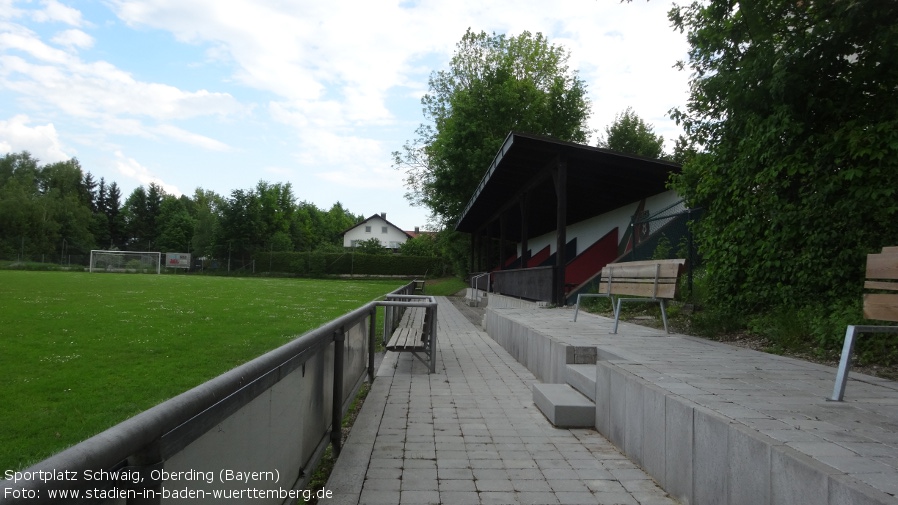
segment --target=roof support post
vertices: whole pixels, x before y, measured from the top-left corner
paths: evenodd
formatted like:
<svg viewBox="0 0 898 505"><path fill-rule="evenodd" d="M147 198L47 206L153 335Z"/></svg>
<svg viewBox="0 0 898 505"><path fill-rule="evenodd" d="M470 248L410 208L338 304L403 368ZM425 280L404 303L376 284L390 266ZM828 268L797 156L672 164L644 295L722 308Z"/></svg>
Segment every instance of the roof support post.
<svg viewBox="0 0 898 505"><path fill-rule="evenodd" d="M520 268L524 269L528 267L530 256L528 241L529 235L529 215L528 211L529 203L529 193L527 191L520 197L519 204L521 216L521 228L520 232L521 240L521 259Z"/></svg>
<svg viewBox="0 0 898 505"><path fill-rule="evenodd" d="M503 212L499 218L499 255L499 262L498 269L501 270L505 268L506 264L506 258L508 254L508 235L507 231L508 225L508 221L507 214Z"/></svg>
<svg viewBox="0 0 898 505"><path fill-rule="evenodd" d="M557 202L556 217L556 256L555 283L553 291L553 301L556 306L564 306L565 287L566 243L567 203L567 161L563 157L558 159L552 173L555 189Z"/></svg>
<svg viewBox="0 0 898 505"><path fill-rule="evenodd" d="M476 245L478 241L479 232L475 232L470 235L469 248L469 272L472 273L476 272Z"/></svg>
<svg viewBox="0 0 898 505"><path fill-rule="evenodd" d="M494 255L495 239L494 240L495 233L492 229L486 233L484 237L486 242L486 249L484 266L485 270L492 270L492 263ZM492 227L492 222L488 226Z"/></svg>

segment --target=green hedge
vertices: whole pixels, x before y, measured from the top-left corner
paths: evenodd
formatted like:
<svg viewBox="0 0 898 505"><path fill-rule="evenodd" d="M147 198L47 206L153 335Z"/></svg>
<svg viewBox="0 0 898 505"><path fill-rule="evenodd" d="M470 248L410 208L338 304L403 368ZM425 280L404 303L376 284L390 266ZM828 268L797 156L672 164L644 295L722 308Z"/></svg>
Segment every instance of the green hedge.
<svg viewBox="0 0 898 505"><path fill-rule="evenodd" d="M286 273L303 276L342 275L400 275L405 276L444 275L445 265L441 258L394 255L371 255L359 253L324 253L312 251L313 252L268 252L255 255L256 272Z"/></svg>

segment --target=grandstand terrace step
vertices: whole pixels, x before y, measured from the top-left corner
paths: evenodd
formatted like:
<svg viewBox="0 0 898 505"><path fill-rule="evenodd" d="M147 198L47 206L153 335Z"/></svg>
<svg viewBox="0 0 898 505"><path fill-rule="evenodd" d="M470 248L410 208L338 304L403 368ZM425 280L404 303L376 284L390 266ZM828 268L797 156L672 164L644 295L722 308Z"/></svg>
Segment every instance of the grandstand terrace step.
<svg viewBox="0 0 898 505"><path fill-rule="evenodd" d="M559 428L593 428L595 424L595 404L568 384L546 384L534 383L532 387L534 402L540 410L553 425Z"/></svg>

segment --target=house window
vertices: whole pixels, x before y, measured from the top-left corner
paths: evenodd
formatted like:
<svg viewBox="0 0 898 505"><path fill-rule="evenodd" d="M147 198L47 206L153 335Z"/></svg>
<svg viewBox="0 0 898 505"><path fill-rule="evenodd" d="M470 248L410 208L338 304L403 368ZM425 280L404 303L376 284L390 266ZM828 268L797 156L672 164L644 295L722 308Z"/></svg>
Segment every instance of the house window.
<svg viewBox="0 0 898 505"><path fill-rule="evenodd" d="M386 226L385 226L383 227L382 228L382 233L385 234L389 231L388 230Z"/></svg>
<svg viewBox="0 0 898 505"><path fill-rule="evenodd" d="M365 233L371 233L371 226L365 226Z"/></svg>

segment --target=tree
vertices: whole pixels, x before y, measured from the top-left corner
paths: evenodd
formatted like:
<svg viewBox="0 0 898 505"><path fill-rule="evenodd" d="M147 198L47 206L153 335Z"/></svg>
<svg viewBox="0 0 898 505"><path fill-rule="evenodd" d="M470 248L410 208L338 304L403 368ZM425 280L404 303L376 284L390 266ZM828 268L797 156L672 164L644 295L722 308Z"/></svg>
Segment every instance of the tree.
<svg viewBox="0 0 898 505"><path fill-rule="evenodd" d="M412 203L428 207L436 219L444 224L455 223L503 141L511 131L551 136L565 141L585 142L590 134L586 124L590 114L585 83L567 66L568 54L564 48L550 44L542 34L525 32L515 37L473 32L469 29L458 44L449 69L432 73L429 80L429 93L422 98L424 114L429 123L421 125L416 131L417 138L406 143L401 151L394 152L394 167L406 172L407 197Z"/></svg>
<svg viewBox="0 0 898 505"><path fill-rule="evenodd" d="M639 117L630 106L625 111L616 115L613 123L605 128L605 136L599 139L598 147L612 150L623 153L630 154L656 159L662 157L664 140L662 136L655 136L653 126L648 124Z"/></svg>
<svg viewBox="0 0 898 505"><path fill-rule="evenodd" d="M157 238L156 249L162 252L191 252L191 243L196 223L196 219L189 213L189 207L193 203L187 198L177 198L171 195L165 195L162 200L160 211L157 221L159 233Z"/></svg>
<svg viewBox="0 0 898 505"><path fill-rule="evenodd" d="M711 284L712 297L741 310L784 304L817 304L840 297L857 297L863 283L864 255L896 242L898 230L898 104L895 93L898 84L898 3L873 0L812 1L774 0L739 2L731 1L697 2L672 9L669 16L676 28L686 32L691 46L688 65L692 72L688 106L672 114L703 152L686 164L675 185L691 205L706 208L698 233Z"/></svg>
<svg viewBox="0 0 898 505"><path fill-rule="evenodd" d="M84 173L78 160L74 158L70 160L48 164L41 168L39 175L39 183L40 199L43 210L39 234L40 252L49 255L56 253L65 254L85 254L95 247L94 238L91 230L92 218L92 198L88 189L84 184L85 178Z"/></svg>
<svg viewBox="0 0 898 505"><path fill-rule="evenodd" d="M371 238L369 239L357 242L355 246L355 251L363 254L378 255L382 255L389 252L387 248L385 248L377 238Z"/></svg>
<svg viewBox="0 0 898 505"><path fill-rule="evenodd" d="M224 199L213 191L196 188L193 199L193 206L195 214L195 221L193 233L192 250L196 257L213 256L217 233L220 234L220 210L224 205Z"/></svg>
<svg viewBox="0 0 898 505"><path fill-rule="evenodd" d="M126 243L125 222L124 217L121 211L122 207L121 200L121 191L116 183L112 182L109 186L106 201L106 212L109 222L109 231L111 246L123 249Z"/></svg>
<svg viewBox="0 0 898 505"><path fill-rule="evenodd" d="M422 233L401 244L399 248L399 253L405 255L411 256L434 257L439 256L439 251L437 241L434 235L427 233Z"/></svg>
<svg viewBox="0 0 898 505"><path fill-rule="evenodd" d="M29 152L25 151L19 153L9 153L0 158L0 256L10 258L37 253L37 233L44 213L39 201L40 196L38 191L39 161L31 156Z"/></svg>

